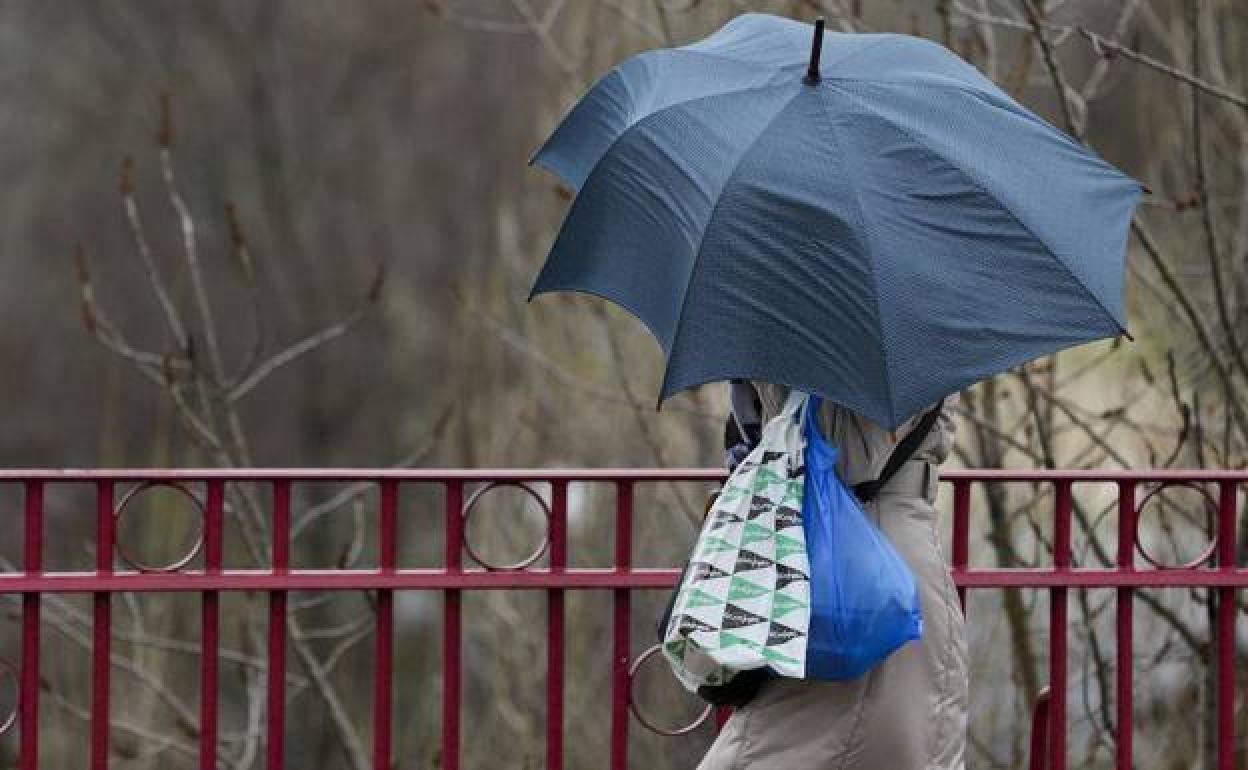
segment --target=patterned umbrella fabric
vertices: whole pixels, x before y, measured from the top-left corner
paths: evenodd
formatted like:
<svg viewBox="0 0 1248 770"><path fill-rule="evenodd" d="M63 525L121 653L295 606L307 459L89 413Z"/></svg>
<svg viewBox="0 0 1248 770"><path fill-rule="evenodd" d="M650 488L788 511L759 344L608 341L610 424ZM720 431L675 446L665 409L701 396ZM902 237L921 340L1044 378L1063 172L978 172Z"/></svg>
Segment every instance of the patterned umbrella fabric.
<svg viewBox="0 0 1248 770"><path fill-rule="evenodd" d="M1125 332L1123 285L1125 241L1140 185L1016 102L970 65L939 44L902 34L833 34L803 23L762 14L745 14L700 43L635 55L596 82L533 158L578 192L531 293L574 290L604 297L636 315L657 338L667 358L660 398L711 381L748 377L818 393L890 428L947 394L1043 354Z"/></svg>

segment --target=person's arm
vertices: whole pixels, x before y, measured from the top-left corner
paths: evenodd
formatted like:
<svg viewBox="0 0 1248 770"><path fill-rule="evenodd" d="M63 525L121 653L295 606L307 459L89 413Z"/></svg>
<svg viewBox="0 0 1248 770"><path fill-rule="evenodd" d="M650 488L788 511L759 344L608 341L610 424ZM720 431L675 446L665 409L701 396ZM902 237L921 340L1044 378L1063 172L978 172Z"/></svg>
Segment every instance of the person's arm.
<svg viewBox="0 0 1248 770"><path fill-rule="evenodd" d="M730 396L731 412L725 424L724 440L725 464L730 472L737 466L761 440L761 406L756 390L747 380L732 380L730 384Z"/></svg>

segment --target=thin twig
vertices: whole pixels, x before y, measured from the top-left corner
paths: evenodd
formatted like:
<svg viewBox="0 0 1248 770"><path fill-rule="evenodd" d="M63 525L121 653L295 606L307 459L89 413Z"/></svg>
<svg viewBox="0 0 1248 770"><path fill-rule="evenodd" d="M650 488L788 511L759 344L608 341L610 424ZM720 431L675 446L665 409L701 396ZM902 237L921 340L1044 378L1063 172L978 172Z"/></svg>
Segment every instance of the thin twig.
<svg viewBox="0 0 1248 770"><path fill-rule="evenodd" d="M1067 128L1077 138L1082 139L1081 121L1075 117L1075 109L1072 105L1072 101L1075 96L1066 81L1063 73L1056 60L1056 55L1047 34L1043 19L1033 0L1022 0L1022 5L1036 41L1041 49L1043 59L1050 73Z"/></svg>
<svg viewBox="0 0 1248 770"><path fill-rule="evenodd" d="M132 238L145 272L178 348L184 353L189 355L190 347L188 335L157 267L147 240L134 193L133 168L133 159L128 156L123 159L120 188L123 208Z"/></svg>
<svg viewBox="0 0 1248 770"><path fill-rule="evenodd" d="M1105 38L1082 26L1078 26L1074 29L1091 43L1094 50L1101 56L1119 55L1134 62L1147 66L1185 83L1211 96L1226 101L1248 111L1248 97L1232 92L1201 78Z"/></svg>
<svg viewBox="0 0 1248 770"><path fill-rule="evenodd" d="M304 534L313 523L326 516L331 515L357 500L377 486L373 482L360 482L347 486L325 501L307 509L292 526L291 535L292 542ZM447 404L435 419L424 444L410 451L390 466L399 468L412 466L418 464L435 449L453 412L451 407Z"/></svg>
<svg viewBox="0 0 1248 770"><path fill-rule="evenodd" d="M251 371L258 363L267 344L267 332L265 323L264 300L257 277L252 250L249 241L243 228L236 208L231 202L225 205L225 214L231 242L231 252L240 269L251 300L251 312L253 327L253 337L247 353L238 368L240 374ZM237 383L230 383L230 387Z"/></svg>
<svg viewBox="0 0 1248 770"><path fill-rule="evenodd" d="M339 698L337 693L328 680L328 673L306 643L296 643L291 645L310 678L314 689L328 708L331 720L353 770L367 770L370 762L353 724L351 716ZM294 616L287 616L287 623L289 634L292 640L297 640L302 631Z"/></svg>
<svg viewBox="0 0 1248 770"><path fill-rule="evenodd" d="M154 730L119 719L110 719L109 728L129 733L149 744L150 748L134 758L138 759L151 760L169 749L173 749L191 759L200 757L198 746L188 742L172 737L166 733ZM40 690L50 701L84 723L91 723L91 715L89 711L71 702L58 690L40 683Z"/></svg>
<svg viewBox="0 0 1248 770"><path fill-rule="evenodd" d="M278 369L294 362L303 356L316 350L325 344L345 334L365 317L367 310L378 300L381 284L385 276L384 263L379 266L374 283L362 303L342 319L312 334L276 353L257 366L244 378L228 392L227 401L236 402Z"/></svg>
<svg viewBox="0 0 1248 770"><path fill-rule="evenodd" d="M1085 103L1093 101L1100 95L1104 82L1110 71L1111 58L1101 55L1097 60L1079 92ZM1116 41L1123 39L1140 5L1140 0L1127 0L1123 4L1109 38Z"/></svg>
<svg viewBox="0 0 1248 770"><path fill-rule="evenodd" d="M573 75L578 70L578 65L554 38L550 28L554 21L554 17L547 18L539 17L530 5L528 0L511 0L512 5L526 21L533 33L565 75Z"/></svg>
<svg viewBox="0 0 1248 770"><path fill-rule="evenodd" d="M1216 369L1221 380L1229 385L1234 381L1234 376L1222 358L1202 320L1186 293L1161 255L1159 248L1148 230L1139 217L1135 217L1130 230L1136 237L1173 298L1177 301L1184 312L1188 324L1196 335L1199 342L1212 366ZM1239 399L1228 399L1228 404L1234 414L1236 426L1244 437L1248 438L1248 417Z"/></svg>
<svg viewBox="0 0 1248 770"><path fill-rule="evenodd" d="M1230 349L1232 359L1236 364L1242 376L1248 379L1248 361L1239 342L1234 325L1231 320L1226 299L1219 244L1209 192L1208 166L1204 145L1205 141L1201 105L1201 93L1199 89L1192 88L1192 117L1193 147L1196 183L1196 194L1200 203L1201 220L1216 307L1221 328ZM1195 17L1192 24L1192 67L1198 77L1201 73L1201 27L1200 18L1203 2L1194 0L1192 6Z"/></svg>
<svg viewBox="0 0 1248 770"><path fill-rule="evenodd" d="M1094 51L1101 56L1119 56L1148 67L1195 87L1212 96L1248 110L1248 97L1228 90L1192 74L1104 37L1081 25L1067 26L1041 21L1039 26L1058 35L1077 33L1089 42ZM980 12L955 2L958 12L982 23L1003 27L1030 31L1034 27L1027 21Z"/></svg>
<svg viewBox="0 0 1248 770"><path fill-rule="evenodd" d="M572 373L549 357L545 352L522 335L482 311L473 316L492 331L504 345L529 359L563 386L580 391L595 398L633 408L636 403L619 394L618 388L610 387ZM665 411L689 414L705 420L722 423L723 415L675 404L663 406Z"/></svg>

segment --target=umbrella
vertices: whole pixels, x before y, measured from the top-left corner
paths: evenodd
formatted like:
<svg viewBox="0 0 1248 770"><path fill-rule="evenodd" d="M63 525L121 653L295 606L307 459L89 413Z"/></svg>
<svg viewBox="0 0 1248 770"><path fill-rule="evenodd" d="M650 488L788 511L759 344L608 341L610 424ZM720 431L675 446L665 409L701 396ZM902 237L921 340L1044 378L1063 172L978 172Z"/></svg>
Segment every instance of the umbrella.
<svg viewBox="0 0 1248 770"><path fill-rule="evenodd" d="M619 304L647 325L664 350L666 364L659 401L683 389L718 380L747 377L819 393L890 429L941 397L1023 362L1063 348L1126 333L1122 291L1126 234L1141 186L1017 103L973 67L939 44L900 34L840 34L770 15L745 13L700 43L642 53L613 68L583 96L532 160L561 177L577 193L530 296L553 291L586 292Z"/></svg>

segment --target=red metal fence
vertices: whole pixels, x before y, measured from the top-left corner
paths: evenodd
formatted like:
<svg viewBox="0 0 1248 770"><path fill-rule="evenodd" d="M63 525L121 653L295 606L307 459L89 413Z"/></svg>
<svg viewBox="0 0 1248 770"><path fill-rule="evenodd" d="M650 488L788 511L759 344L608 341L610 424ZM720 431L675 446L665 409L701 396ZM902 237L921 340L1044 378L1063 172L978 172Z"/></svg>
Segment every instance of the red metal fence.
<svg viewBox="0 0 1248 770"><path fill-rule="evenodd" d="M0 714L0 735L16 726L20 770L38 768L40 601L43 594L79 592L93 596L92 673L90 712L90 768L103 770L109 766L111 602L115 592L195 591L201 595L199 766L215 770L218 746L220 593L257 590L268 594L266 768L284 767L287 592L314 590L377 591L372 753L374 768L389 768L392 748L394 593L397 589L444 591L441 766L454 770L460 765L462 591L493 589L536 589L547 594L546 767L559 770L564 762L564 601L567 590L610 589L613 596L610 767L626 769L630 718L655 729L632 707L631 682L637 666L651 653L631 659L630 602L633 590L666 588L676 580L679 570L633 567L633 491L637 483L720 480L718 470L232 470L177 471L0 471L0 483L24 486L24 571L0 573L0 593L21 594L21 658L16 667L0 658L0 682L16 680L18 699L13 715ZM1232 770L1234 733L1236 592L1248 586L1248 568L1236 564L1235 520L1240 486L1248 481L1248 472L952 471L942 475L954 494L952 573L965 608L967 591L1008 587L1040 588L1049 591L1051 689L1037 708L1037 728L1032 737L1032 766L1066 770L1067 592L1095 587L1117 588L1116 768L1132 768L1132 594L1139 588L1200 585L1217 591L1217 612L1214 633L1217 690L1216 767ZM291 568L291 485L321 481L370 483L379 487L379 569L313 570ZM968 567L972 485L985 482L1050 485L1055 503L1052 522L1053 566L1033 569L985 569ZM188 569L192 556L170 565L141 565L116 541L117 523L135 493L150 486L169 486L191 494L191 485L202 485L202 498L191 495L202 516L202 569ZM1174 486L1197 486L1209 496L1216 514L1216 533L1207 551L1188 565L1162 566L1136 542L1138 512L1150 494ZM520 565L489 565L465 538L465 523L479 497L497 486L519 486L540 501L549 527L544 545ZM43 572L44 490L48 484L89 484L96 489L96 570L91 572ZM224 502L228 483L265 483L270 491L273 540L270 569L240 570L223 568ZM608 483L615 487L614 565L607 568L568 567L568 485L577 482ZM402 486L434 483L444 488L445 564L438 569L405 569L396 563ZM1072 566L1071 535L1073 489L1083 483L1112 483L1117 487L1118 533L1115 569ZM549 484L548 499L528 485ZM534 566L544 554L550 566Z"/></svg>

